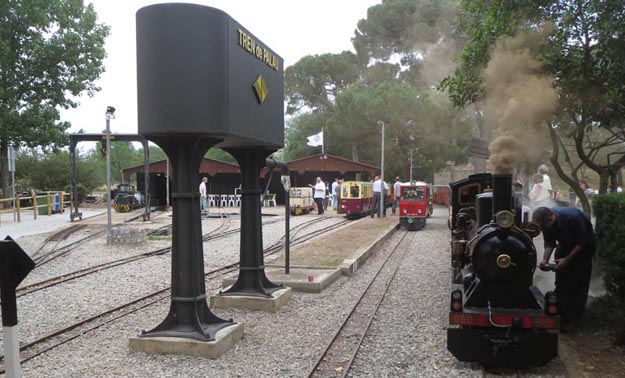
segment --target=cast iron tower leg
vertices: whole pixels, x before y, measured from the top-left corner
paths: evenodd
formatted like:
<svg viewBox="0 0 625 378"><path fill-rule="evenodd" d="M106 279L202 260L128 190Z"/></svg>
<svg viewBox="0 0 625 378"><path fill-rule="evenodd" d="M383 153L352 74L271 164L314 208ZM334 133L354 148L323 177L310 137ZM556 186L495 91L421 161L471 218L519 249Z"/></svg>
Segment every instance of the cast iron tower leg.
<svg viewBox="0 0 625 378"><path fill-rule="evenodd" d="M275 151L264 148L251 148L235 148L225 149L236 159L240 166L242 182L241 191L241 205L240 269L238 278L234 285L219 295L237 295L271 297L273 292L285 287L273 283L265 276L264 265L261 211L260 197L262 190L260 184L260 171L265 165L265 158Z"/></svg>
<svg viewBox="0 0 625 378"><path fill-rule="evenodd" d="M198 173L201 161L206 151L221 140L218 139L192 135L182 136L151 137L150 139L159 145L165 152L169 158L175 173L172 197L173 212L172 217L172 270L171 303L169 313L164 321L153 330L142 333L142 337L178 337L209 341L214 340L216 332L225 327L236 324L231 320L226 321L211 313L206 302L206 295L198 182Z"/></svg>

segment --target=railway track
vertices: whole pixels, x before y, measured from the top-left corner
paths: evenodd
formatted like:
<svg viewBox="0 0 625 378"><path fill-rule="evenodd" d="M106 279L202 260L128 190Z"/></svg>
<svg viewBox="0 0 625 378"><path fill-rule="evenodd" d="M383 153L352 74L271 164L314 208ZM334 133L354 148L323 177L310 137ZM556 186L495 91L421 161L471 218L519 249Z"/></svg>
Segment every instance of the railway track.
<svg viewBox="0 0 625 378"><path fill-rule="evenodd" d="M170 298L170 286L101 313L79 321L68 326L21 345L20 348L21 364L90 332L145 308ZM231 273L238 269L240 263L235 263L211 271L205 274L206 279L208 283ZM304 242L318 235L336 228L338 224L333 224L291 239L291 244L296 245ZM284 244L277 243L264 250L265 257L279 252ZM4 373L4 356L0 356L0 374ZM313 224L319 221L315 219L309 223ZM350 221L346 220L338 223L339 225Z"/></svg>
<svg viewBox="0 0 625 378"><path fill-rule="evenodd" d="M106 232L106 229L100 230L93 233L86 237L69 244L59 247L59 244L73 234L88 227L86 223L82 223L80 224L75 224L61 230L47 237L37 250L33 253L31 257L36 264L35 269L40 267L58 258L66 255L86 241L96 237ZM116 226L137 220L143 216L140 214L127 219L123 222L117 223L112 226ZM92 219L103 216L103 213L89 218ZM51 248L47 248L52 242L56 242Z"/></svg>
<svg viewBox="0 0 625 378"><path fill-rule="evenodd" d="M394 247L380 267L369 284L362 292L357 302L345 318L337 331L322 353L309 373L307 377L346 377L350 370L361 345L384 298L394 278L407 247L418 234L411 233L412 237L408 238L409 233L404 230L400 240Z"/></svg>
<svg viewBox="0 0 625 378"><path fill-rule="evenodd" d="M66 282L115 267L152 257L162 255L171 252L171 246L124 258L97 265L63 275L55 277L18 288L15 295L19 297ZM231 235L240 231L240 228L232 230L227 230L230 226L230 221L224 220L217 229L212 230L203 236L204 242ZM275 223L280 220L273 220L265 224ZM84 242L86 238L74 243ZM77 244L72 249L78 246Z"/></svg>

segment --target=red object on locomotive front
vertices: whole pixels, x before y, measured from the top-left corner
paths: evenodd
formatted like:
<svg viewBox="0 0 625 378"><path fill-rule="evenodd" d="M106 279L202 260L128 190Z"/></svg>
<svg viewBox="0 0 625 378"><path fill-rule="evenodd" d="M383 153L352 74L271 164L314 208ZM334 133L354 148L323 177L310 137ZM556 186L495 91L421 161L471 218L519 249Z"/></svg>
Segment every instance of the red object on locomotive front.
<svg viewBox="0 0 625 378"><path fill-rule="evenodd" d="M412 182L410 183L402 183L400 186L399 213L400 225L401 225L408 230L417 230L423 228L426 223L426 219L430 214L430 201L429 184L422 182Z"/></svg>

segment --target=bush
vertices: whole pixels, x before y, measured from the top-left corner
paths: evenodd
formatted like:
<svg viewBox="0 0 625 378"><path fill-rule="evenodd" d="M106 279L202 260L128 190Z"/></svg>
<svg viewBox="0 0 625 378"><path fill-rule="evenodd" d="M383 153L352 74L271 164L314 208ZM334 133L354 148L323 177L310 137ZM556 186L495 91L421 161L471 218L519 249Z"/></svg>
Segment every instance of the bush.
<svg viewBox="0 0 625 378"><path fill-rule="evenodd" d="M615 301L614 310L622 310L625 306L625 194L598 195L593 202L593 211L596 217L595 233L597 242L597 250L606 288L609 294ZM619 337L618 343L625 343L625 324L621 321L613 324Z"/></svg>
<svg viewBox="0 0 625 378"><path fill-rule="evenodd" d="M88 192L87 188L83 184L79 183L77 185L77 192L78 202L81 203L86 199ZM66 187L65 185L64 191L71 194L72 193L72 189L71 185L67 185Z"/></svg>

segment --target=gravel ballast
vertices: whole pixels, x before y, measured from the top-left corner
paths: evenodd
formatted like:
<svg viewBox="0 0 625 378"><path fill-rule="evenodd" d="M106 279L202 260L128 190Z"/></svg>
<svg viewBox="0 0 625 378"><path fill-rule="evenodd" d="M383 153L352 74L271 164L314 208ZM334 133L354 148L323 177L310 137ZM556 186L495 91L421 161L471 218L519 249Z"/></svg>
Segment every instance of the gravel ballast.
<svg viewBox="0 0 625 378"><path fill-rule="evenodd" d="M85 335L25 363L22 367L25 377L305 377L388 253L401 237L398 231L372 255L353 277L342 277L320 294L293 293L292 299L276 313L230 309L214 311L217 316L243 323L245 327L245 337L217 360L176 355L151 355L129 352L127 339L157 325L166 317L170 301L163 301ZM438 207L425 228L407 237L414 238L355 362L352 377L475 377L484 375L479 367L458 362L446 350L446 331L450 272L448 252L449 231L446 225L447 210ZM170 254L165 254L111 269L18 298L22 342L30 341L55 329L170 285ZM106 261L124 256L146 252L171 244L165 237L131 246L127 245L108 247L104 236L41 268L29 282ZM239 232L229 236L204 243L205 271L239 261ZM272 245L284 235L284 221L263 226L264 247ZM27 252L34 251L42 241L42 237L22 237L18 241ZM325 220L307 228L306 233L344 220L331 213ZM203 230L205 234L222 226L223 219L211 218L203 221ZM290 218L292 227L318 217L311 215ZM221 287L221 282L207 282L207 294L215 294ZM236 217L230 217L229 229L238 228L240 223ZM153 228L163 225L154 220ZM264 221L278 218L263 217Z"/></svg>

